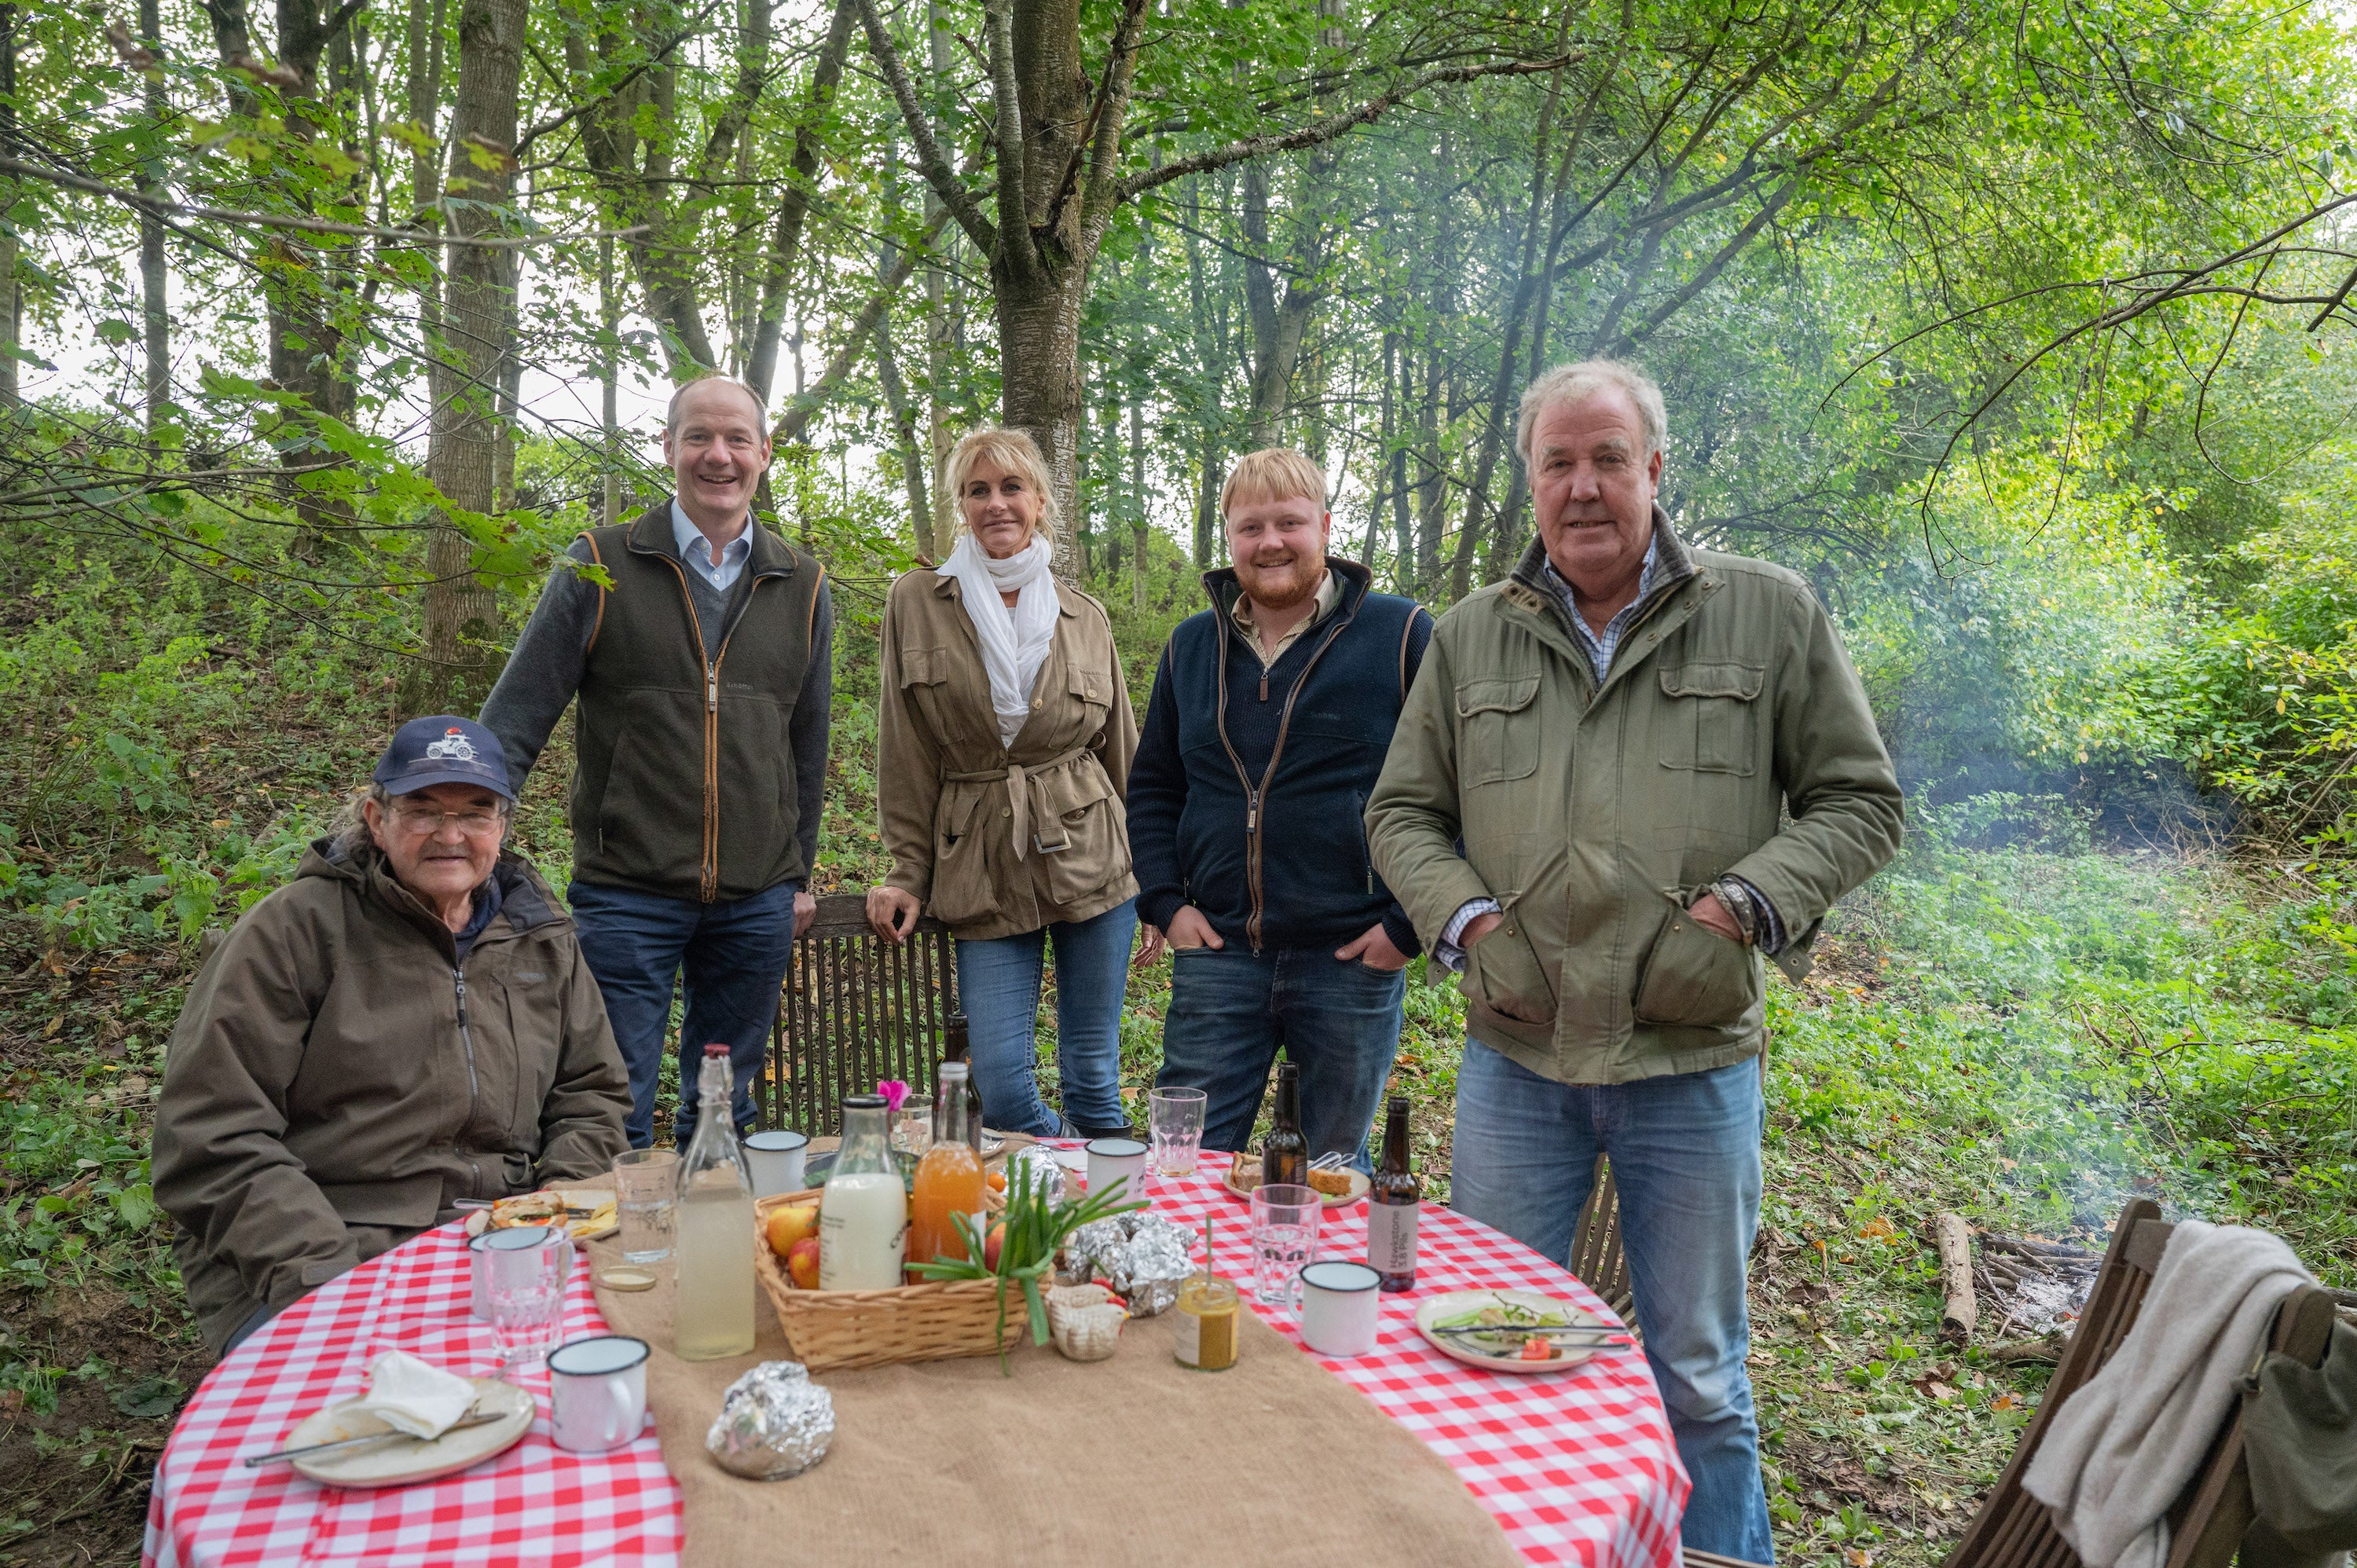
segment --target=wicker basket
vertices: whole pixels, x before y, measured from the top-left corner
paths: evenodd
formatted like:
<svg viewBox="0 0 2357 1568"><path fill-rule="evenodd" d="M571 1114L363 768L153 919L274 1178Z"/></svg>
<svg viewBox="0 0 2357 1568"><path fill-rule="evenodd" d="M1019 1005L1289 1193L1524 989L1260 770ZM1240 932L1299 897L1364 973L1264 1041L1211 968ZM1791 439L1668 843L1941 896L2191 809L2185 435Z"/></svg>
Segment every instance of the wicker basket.
<svg viewBox="0 0 2357 1568"><path fill-rule="evenodd" d="M795 1358L814 1372L996 1354L999 1350L999 1283L996 1281L935 1282L875 1291L822 1291L793 1288L765 1239L768 1214L780 1206L817 1204L820 1188L757 1200L756 1273L776 1313ZM1028 1324L1018 1286L1010 1285L1005 1344L1011 1348Z"/></svg>

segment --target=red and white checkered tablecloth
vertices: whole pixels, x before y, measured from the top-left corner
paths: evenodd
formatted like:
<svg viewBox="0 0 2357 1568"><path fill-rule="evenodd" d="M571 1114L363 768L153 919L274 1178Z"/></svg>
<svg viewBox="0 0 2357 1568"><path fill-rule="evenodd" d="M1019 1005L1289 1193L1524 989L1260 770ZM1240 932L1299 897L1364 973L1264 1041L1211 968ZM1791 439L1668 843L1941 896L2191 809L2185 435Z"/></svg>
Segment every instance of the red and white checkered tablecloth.
<svg viewBox="0 0 2357 1568"><path fill-rule="evenodd" d="M368 1358L393 1348L479 1376L496 1365L493 1334L468 1318L468 1275L459 1230L441 1227L335 1281L285 1312L212 1371L183 1413L154 1481L145 1561L160 1568L257 1563L485 1564L674 1563L682 1540L680 1492L664 1469L652 1429L614 1454L581 1456L554 1448L548 1436L544 1374L525 1380L542 1396L542 1413L523 1441L492 1462L436 1482L373 1491L323 1487L282 1466L249 1472L237 1455L274 1447L298 1421L328 1402L361 1391ZM1383 1297L1381 1339L1368 1357L1321 1362L1448 1461L1527 1562L1593 1568L1676 1568L1686 1481L1656 1391L1640 1353L1607 1354L1573 1371L1523 1376L1468 1368L1433 1350L1413 1328L1415 1304L1448 1290L1519 1286L1560 1294L1602 1313L1602 1303L1567 1272L1494 1230L1445 1208L1428 1205L1422 1217L1416 1290ZM1218 1271L1243 1283L1251 1277L1246 1206L1220 1188L1226 1156L1210 1154L1195 1176L1147 1178L1156 1211L1189 1225L1214 1216ZM1366 1212L1362 1204L1322 1218L1319 1256L1363 1258ZM582 1269L567 1295L566 1336L606 1332ZM1298 1344L1289 1313L1256 1307L1265 1320Z"/></svg>
<svg viewBox="0 0 2357 1568"><path fill-rule="evenodd" d="M535 1393L539 1409L528 1434L496 1459L439 1480L402 1487L348 1489L321 1486L284 1464L248 1470L239 1455L278 1448L296 1424L326 1404L366 1391L366 1363L383 1349L401 1349L467 1376L492 1375L500 1365L494 1331L470 1318L470 1279L463 1230L456 1223L433 1230L328 1283L287 1309L213 1369L183 1412L153 1481L144 1562L160 1568L222 1568L241 1564L530 1564L555 1568L610 1563L674 1564L682 1541L682 1496L664 1466L651 1424L630 1444L600 1455L558 1450L551 1441L545 1370L515 1379ZM608 1332L593 1297L584 1260L566 1291L563 1332L567 1338Z"/></svg>

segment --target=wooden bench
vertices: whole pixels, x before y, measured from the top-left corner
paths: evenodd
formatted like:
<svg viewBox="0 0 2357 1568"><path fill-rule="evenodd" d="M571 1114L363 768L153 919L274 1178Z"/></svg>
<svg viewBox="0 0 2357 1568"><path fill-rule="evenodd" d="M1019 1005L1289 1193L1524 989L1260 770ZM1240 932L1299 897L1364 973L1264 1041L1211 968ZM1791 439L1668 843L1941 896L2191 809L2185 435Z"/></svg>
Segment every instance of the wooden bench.
<svg viewBox="0 0 2357 1568"><path fill-rule="evenodd" d="M924 916L902 944L879 940L866 922L865 892L822 895L812 928L794 942L774 1026L768 1067L756 1096L756 1112L763 1128L786 1127L813 1135L839 1133L843 1097L871 1090L878 1080L899 1079L929 1094L942 1050L945 1021L957 1008L953 940L941 921Z"/></svg>

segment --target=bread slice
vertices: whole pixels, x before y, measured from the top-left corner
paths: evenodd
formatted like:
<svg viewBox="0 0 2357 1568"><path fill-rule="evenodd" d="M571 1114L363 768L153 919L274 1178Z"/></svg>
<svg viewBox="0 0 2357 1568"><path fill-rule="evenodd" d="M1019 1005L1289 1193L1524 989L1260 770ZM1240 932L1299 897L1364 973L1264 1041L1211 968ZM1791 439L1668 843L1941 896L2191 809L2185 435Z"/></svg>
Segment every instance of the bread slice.
<svg viewBox="0 0 2357 1568"><path fill-rule="evenodd" d="M1308 1185L1320 1193L1331 1197L1348 1197L1352 1189L1352 1177L1355 1173L1350 1169L1326 1170L1312 1167L1306 1173Z"/></svg>

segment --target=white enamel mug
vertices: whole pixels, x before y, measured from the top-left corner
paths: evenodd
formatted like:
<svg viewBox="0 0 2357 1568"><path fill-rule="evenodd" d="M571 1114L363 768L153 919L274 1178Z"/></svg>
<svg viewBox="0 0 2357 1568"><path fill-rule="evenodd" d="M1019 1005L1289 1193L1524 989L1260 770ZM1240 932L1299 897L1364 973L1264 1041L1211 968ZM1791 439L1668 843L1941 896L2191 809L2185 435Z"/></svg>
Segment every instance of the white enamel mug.
<svg viewBox="0 0 2357 1568"><path fill-rule="evenodd" d="M806 1155L810 1138L805 1134L786 1129L755 1133L743 1141L742 1147L747 1162L756 1198L803 1190Z"/></svg>
<svg viewBox="0 0 2357 1568"><path fill-rule="evenodd" d="M1365 1264L1340 1261L1312 1262L1301 1268L1300 1330L1304 1343L1318 1354L1337 1358L1357 1357L1372 1351L1377 1339L1380 1316L1380 1273Z"/></svg>
<svg viewBox="0 0 2357 1568"><path fill-rule="evenodd" d="M572 1340L549 1354L546 1364L550 1378L553 1441L558 1447L574 1452L602 1452L628 1444L640 1434L647 1413L646 1365L650 1349L644 1340L622 1336L601 1336Z"/></svg>
<svg viewBox="0 0 2357 1568"><path fill-rule="evenodd" d="M1085 1145L1087 1189L1092 1196L1106 1191L1115 1180L1125 1182L1122 1194L1125 1202L1144 1199L1147 1145L1136 1140L1120 1137L1092 1139Z"/></svg>
<svg viewBox="0 0 2357 1568"><path fill-rule="evenodd" d="M468 1240L472 1319L488 1323L491 1316L486 1254L489 1251L528 1250L542 1245L549 1233L548 1227L528 1226L489 1230ZM564 1245L567 1255L564 1277L569 1281L571 1243L568 1236Z"/></svg>

